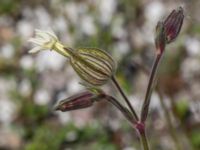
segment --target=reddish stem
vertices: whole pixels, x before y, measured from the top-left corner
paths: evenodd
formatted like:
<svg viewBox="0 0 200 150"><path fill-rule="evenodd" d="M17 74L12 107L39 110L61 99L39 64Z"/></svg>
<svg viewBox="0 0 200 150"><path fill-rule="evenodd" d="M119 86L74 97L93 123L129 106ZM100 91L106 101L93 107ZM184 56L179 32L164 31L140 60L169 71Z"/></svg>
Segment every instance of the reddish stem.
<svg viewBox="0 0 200 150"><path fill-rule="evenodd" d="M146 119L148 114L150 101L153 88L154 79L155 77L159 62L162 55L162 53L157 55L152 68L149 80L147 89L144 102L142 107L141 116L141 122L145 122Z"/></svg>
<svg viewBox="0 0 200 150"><path fill-rule="evenodd" d="M144 123L140 122L138 122L135 127L136 127L137 130L140 136L141 145L143 146L143 150L149 150L149 146L148 141L146 136L145 125Z"/></svg>

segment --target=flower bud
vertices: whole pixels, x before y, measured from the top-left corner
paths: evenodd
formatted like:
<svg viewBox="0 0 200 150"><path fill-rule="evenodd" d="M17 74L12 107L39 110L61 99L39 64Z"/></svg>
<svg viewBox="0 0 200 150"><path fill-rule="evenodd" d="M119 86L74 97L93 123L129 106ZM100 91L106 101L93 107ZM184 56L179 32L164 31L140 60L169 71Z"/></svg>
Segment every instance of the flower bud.
<svg viewBox="0 0 200 150"><path fill-rule="evenodd" d="M162 54L163 50L164 51L166 43L166 38L164 26L163 22L158 22L157 26L156 27L156 36L155 40L156 50L156 54L158 55Z"/></svg>
<svg viewBox="0 0 200 150"><path fill-rule="evenodd" d="M92 106L95 101L99 101L99 100L103 99L103 94L101 95L96 95L91 92L87 91L80 93L76 95L70 97L66 99L60 101L54 108L55 110L59 110L63 112L73 110L81 109L86 108Z"/></svg>
<svg viewBox="0 0 200 150"><path fill-rule="evenodd" d="M70 51L74 53L71 54L70 61L70 62L72 66L79 76L85 81L90 84L94 86L100 86L106 83L111 77L114 74L115 70L115 63L111 56L104 51L96 48L82 48L72 51L74 50ZM70 49L66 48L66 52L67 51Z"/></svg>
<svg viewBox="0 0 200 150"><path fill-rule="evenodd" d="M178 35L181 29L183 22L184 18L183 9L184 8L180 7L176 10L173 10L168 17L164 20L164 24L166 36L166 41L167 43L171 43Z"/></svg>

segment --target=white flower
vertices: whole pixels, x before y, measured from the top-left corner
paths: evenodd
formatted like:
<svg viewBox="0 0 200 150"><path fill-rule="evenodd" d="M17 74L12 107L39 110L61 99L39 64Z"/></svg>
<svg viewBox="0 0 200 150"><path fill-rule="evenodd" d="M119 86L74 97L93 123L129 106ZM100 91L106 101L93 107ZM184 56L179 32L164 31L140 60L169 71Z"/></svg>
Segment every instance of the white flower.
<svg viewBox="0 0 200 150"><path fill-rule="evenodd" d="M30 38L28 41L33 43L37 46L30 50L29 53L34 53L44 50L53 50L67 57L69 56L69 55L64 48L64 45L62 45L55 34L51 31L44 31L36 29L35 32L35 36L34 38Z"/></svg>
<svg viewBox="0 0 200 150"><path fill-rule="evenodd" d="M36 29L35 32L36 37L34 38L30 38L28 41L33 43L37 45L39 45L35 47L28 52L30 53L35 53L42 50L53 49L55 44L58 40L58 39L54 33L49 31L43 31Z"/></svg>
<svg viewBox="0 0 200 150"><path fill-rule="evenodd" d="M95 48L82 48L74 49L70 47L64 47L60 42L56 36L52 32L48 32L37 30L36 31L36 38L33 38L29 40L33 43L38 45L38 46L34 48L29 52L34 53L43 50L48 49L53 50L66 57L69 58L69 61L73 68L82 79L88 83L95 86L100 86L104 84L112 77L115 72L116 69L114 60L112 58L109 54L102 50Z"/></svg>

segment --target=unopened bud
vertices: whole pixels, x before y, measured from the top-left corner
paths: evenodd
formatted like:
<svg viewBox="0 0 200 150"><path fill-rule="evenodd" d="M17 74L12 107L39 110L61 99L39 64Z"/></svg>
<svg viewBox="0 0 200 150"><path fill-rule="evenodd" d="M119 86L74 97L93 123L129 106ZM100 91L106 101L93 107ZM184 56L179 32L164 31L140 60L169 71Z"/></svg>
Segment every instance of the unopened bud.
<svg viewBox="0 0 200 150"><path fill-rule="evenodd" d="M83 92L70 97L66 99L60 101L54 108L54 110L59 110L63 112L73 110L81 109L86 108L92 106L95 101L99 101L99 100L103 99L103 95L96 95L91 92L87 91L85 92Z"/></svg>
<svg viewBox="0 0 200 150"><path fill-rule="evenodd" d="M163 22L161 21L159 21L156 27L156 35L155 40L156 50L157 55L161 55L164 50L167 43L168 44L172 42L178 35L181 29L183 22L184 16L183 12L183 8L181 7L180 6L177 10L173 10L170 14Z"/></svg>
<svg viewBox="0 0 200 150"><path fill-rule="evenodd" d="M157 26L156 27L156 36L155 40L156 50L156 54L158 55L162 54L163 50L164 51L166 43L166 37L165 30L163 22L158 22Z"/></svg>
<svg viewBox="0 0 200 150"><path fill-rule="evenodd" d="M183 9L184 8L180 7L177 9L172 11L168 17L164 20L164 24L166 36L166 42L169 43L173 41L178 35L181 29L183 22L184 18Z"/></svg>

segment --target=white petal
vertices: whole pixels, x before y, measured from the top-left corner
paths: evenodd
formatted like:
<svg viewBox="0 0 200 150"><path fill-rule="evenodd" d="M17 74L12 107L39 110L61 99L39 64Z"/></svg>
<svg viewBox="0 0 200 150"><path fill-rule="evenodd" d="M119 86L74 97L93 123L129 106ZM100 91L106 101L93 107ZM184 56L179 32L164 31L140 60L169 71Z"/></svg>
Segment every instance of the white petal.
<svg viewBox="0 0 200 150"><path fill-rule="evenodd" d="M43 40L45 39L37 38L31 38L27 41L35 44L42 46L40 45L43 45L44 42L47 42Z"/></svg>
<svg viewBox="0 0 200 150"><path fill-rule="evenodd" d="M36 35L37 38L47 39L48 37L48 39L51 38L53 37L49 37L49 35L43 32L44 33L40 32L37 32Z"/></svg>
<svg viewBox="0 0 200 150"><path fill-rule="evenodd" d="M35 31L35 38L31 38L27 41L30 42L31 42L37 45L36 47L29 51L29 53L35 53L39 51L48 49L52 49L53 45L57 42L58 42L58 38L56 36L53 32L54 31L44 31L37 29Z"/></svg>
<svg viewBox="0 0 200 150"><path fill-rule="evenodd" d="M57 37L53 31L41 31L43 30L36 29L35 31L37 36L39 36L43 38L51 38L52 39L53 38L57 40L59 39Z"/></svg>
<svg viewBox="0 0 200 150"><path fill-rule="evenodd" d="M37 30L35 32L35 36L36 38L45 39L51 39L53 38L49 36L45 31Z"/></svg>
<svg viewBox="0 0 200 150"><path fill-rule="evenodd" d="M36 46L38 47L35 47L28 52L30 53L36 53L42 50L40 46Z"/></svg>
<svg viewBox="0 0 200 150"><path fill-rule="evenodd" d="M35 33L37 34L38 33L44 33L44 31L39 29L35 29Z"/></svg>
<svg viewBox="0 0 200 150"><path fill-rule="evenodd" d="M57 36L55 34L53 31L47 31L45 32L54 38L54 39L58 40Z"/></svg>

